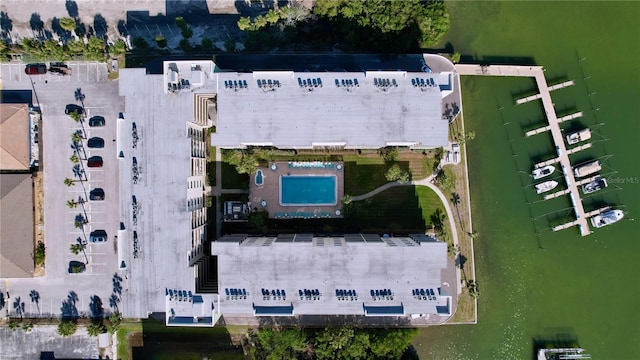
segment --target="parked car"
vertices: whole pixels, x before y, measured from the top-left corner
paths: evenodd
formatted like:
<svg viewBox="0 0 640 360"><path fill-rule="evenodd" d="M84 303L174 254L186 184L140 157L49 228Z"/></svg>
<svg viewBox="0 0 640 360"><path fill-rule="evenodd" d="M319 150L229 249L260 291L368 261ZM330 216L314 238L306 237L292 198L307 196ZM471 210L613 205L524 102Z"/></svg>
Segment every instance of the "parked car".
<svg viewBox="0 0 640 360"><path fill-rule="evenodd" d="M86 266L85 263L78 261L70 261L69 264L68 273L82 273L86 270Z"/></svg>
<svg viewBox="0 0 640 360"><path fill-rule="evenodd" d="M98 137L93 137L87 140L87 147L92 148L103 148L104 146L104 141L102 138Z"/></svg>
<svg viewBox="0 0 640 360"><path fill-rule="evenodd" d="M67 104L65 110L65 114L70 115L68 114L75 113L81 115L84 113L84 109L80 106L76 104Z"/></svg>
<svg viewBox="0 0 640 360"><path fill-rule="evenodd" d="M98 156L91 156L87 161L87 166L90 167L102 167L103 163L103 161L102 157Z"/></svg>
<svg viewBox="0 0 640 360"><path fill-rule="evenodd" d="M27 64L25 68L25 74L30 75L46 74L47 70L47 68L46 64L42 63L37 63L33 64Z"/></svg>
<svg viewBox="0 0 640 360"><path fill-rule="evenodd" d="M91 190L89 195L89 199L93 201L100 201L104 200L105 196L105 193L103 189L101 188L96 188L92 190Z"/></svg>
<svg viewBox="0 0 640 360"><path fill-rule="evenodd" d="M71 70L65 63L61 62L51 62L48 71L51 73L58 75L71 75Z"/></svg>
<svg viewBox="0 0 640 360"><path fill-rule="evenodd" d="M101 116L94 116L89 119L89 126L92 127L101 127L105 125L105 118Z"/></svg>
<svg viewBox="0 0 640 360"><path fill-rule="evenodd" d="M103 243L107 241L107 234L105 230L95 230L90 233L89 242L92 243Z"/></svg>

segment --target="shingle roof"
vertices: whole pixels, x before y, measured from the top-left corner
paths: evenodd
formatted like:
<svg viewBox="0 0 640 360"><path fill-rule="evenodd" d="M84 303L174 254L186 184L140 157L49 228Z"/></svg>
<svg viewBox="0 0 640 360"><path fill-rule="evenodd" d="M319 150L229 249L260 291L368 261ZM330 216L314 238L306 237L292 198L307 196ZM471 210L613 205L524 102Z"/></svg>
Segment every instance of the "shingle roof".
<svg viewBox="0 0 640 360"><path fill-rule="evenodd" d="M27 170L30 168L29 163L29 129L28 106L25 104L0 104L0 170Z"/></svg>
<svg viewBox="0 0 640 360"><path fill-rule="evenodd" d="M34 263L31 254L33 253L34 233L33 194L31 174L0 174L0 278L32 277Z"/></svg>

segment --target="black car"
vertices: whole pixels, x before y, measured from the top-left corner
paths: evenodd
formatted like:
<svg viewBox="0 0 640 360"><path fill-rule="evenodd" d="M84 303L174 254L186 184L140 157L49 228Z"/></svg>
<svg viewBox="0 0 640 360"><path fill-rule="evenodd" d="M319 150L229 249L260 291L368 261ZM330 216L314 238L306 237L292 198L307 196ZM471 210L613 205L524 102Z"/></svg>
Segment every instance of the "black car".
<svg viewBox="0 0 640 360"><path fill-rule="evenodd" d="M103 189L101 188L96 188L92 190L91 191L89 195L89 200L96 201L100 201L104 200L105 196L105 193Z"/></svg>
<svg viewBox="0 0 640 360"><path fill-rule="evenodd" d="M93 137L87 140L87 147L92 148L103 148L104 146L104 141L102 138L98 137Z"/></svg>
<svg viewBox="0 0 640 360"><path fill-rule="evenodd" d="M100 127L105 126L105 118L101 116L94 116L89 119L89 126L92 127Z"/></svg>
<svg viewBox="0 0 640 360"><path fill-rule="evenodd" d="M67 104L65 110L65 114L70 115L68 114L75 113L81 115L84 113L84 109L80 106L75 104Z"/></svg>
<svg viewBox="0 0 640 360"><path fill-rule="evenodd" d="M107 234L105 230L96 230L90 233L89 242L92 243L103 243L107 241Z"/></svg>
<svg viewBox="0 0 640 360"><path fill-rule="evenodd" d="M86 269L86 264L82 262L78 261L70 261L69 264L68 273L83 273Z"/></svg>

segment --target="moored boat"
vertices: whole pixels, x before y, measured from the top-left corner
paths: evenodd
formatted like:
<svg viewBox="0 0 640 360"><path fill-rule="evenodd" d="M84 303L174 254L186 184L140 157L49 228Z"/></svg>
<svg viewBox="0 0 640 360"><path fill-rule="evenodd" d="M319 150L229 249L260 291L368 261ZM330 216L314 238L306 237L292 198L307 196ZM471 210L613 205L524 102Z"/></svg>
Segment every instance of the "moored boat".
<svg viewBox="0 0 640 360"><path fill-rule="evenodd" d="M575 177L579 177L578 178L587 176L601 170L601 165L599 161L595 160L575 167L573 168Z"/></svg>
<svg viewBox="0 0 640 360"><path fill-rule="evenodd" d="M542 167L536 168L532 171L532 175L535 180L537 180L545 177L550 175L555 171L555 167L551 165L547 165Z"/></svg>
<svg viewBox="0 0 640 360"><path fill-rule="evenodd" d="M589 129L588 128L582 130L571 133L566 136L566 140L569 145L571 145L584 141L589 140L591 137L591 133Z"/></svg>
<svg viewBox="0 0 640 360"><path fill-rule="evenodd" d="M597 178L590 182L586 184L582 185L582 190L584 194L589 194L605 188L608 186L606 179L599 177L597 177Z"/></svg>
<svg viewBox="0 0 640 360"><path fill-rule="evenodd" d="M622 210L618 210L610 209L611 210L604 211L597 215L591 218L591 224L596 228L600 228L614 223L620 220L624 217L624 213Z"/></svg>
<svg viewBox="0 0 640 360"><path fill-rule="evenodd" d="M549 180L535 185L536 190L538 195L549 191L555 188L558 184L558 182L553 180Z"/></svg>

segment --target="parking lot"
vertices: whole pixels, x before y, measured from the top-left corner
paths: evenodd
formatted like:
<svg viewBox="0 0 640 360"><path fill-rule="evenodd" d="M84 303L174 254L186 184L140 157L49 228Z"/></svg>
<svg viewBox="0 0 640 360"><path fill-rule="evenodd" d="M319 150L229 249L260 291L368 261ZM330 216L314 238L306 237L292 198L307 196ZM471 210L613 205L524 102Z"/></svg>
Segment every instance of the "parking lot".
<svg viewBox="0 0 640 360"><path fill-rule="evenodd" d="M89 314L91 297L96 296L101 299L105 312L116 307L122 292L126 291L125 274L118 273L117 242L115 238L120 224L118 175L119 165L117 156L116 131L117 115L124 110L124 100L118 96L118 81L107 81L107 64L68 62L72 72L71 76L47 74L29 76L24 73L25 65L19 63L1 64L0 75L3 90L34 90L33 106L40 106L42 114L41 140L42 150L41 168L44 172L44 207L46 254L45 277L14 279L4 282L0 286L12 296L6 309L15 316L15 309L11 304L18 299L25 303L25 317L53 314L58 315L68 310L64 305L72 300L73 306L78 314ZM68 104L75 104L84 108L84 122L78 123L64 112ZM84 135L78 153L79 161L75 170L71 158L75 153L72 143L72 134L79 131ZM90 233L96 230L103 230L107 233L106 242L90 243ZM104 116L105 126L89 127L87 120L94 116ZM104 200L89 200L90 191L97 188L104 189ZM92 148L87 146L87 139L95 137L103 139L104 147ZM69 273L71 261L86 263L81 273ZM104 164L100 167L88 167L88 158L100 155ZM86 246L83 253L73 254L70 249L71 245L78 244L77 238ZM71 186L64 185L67 178L74 180ZM73 209L68 205L69 201L79 203ZM39 295L35 301L31 295L34 290ZM76 222L83 223L82 227L77 227Z"/></svg>

